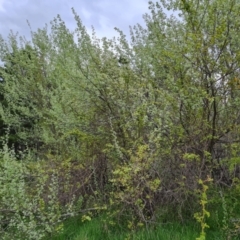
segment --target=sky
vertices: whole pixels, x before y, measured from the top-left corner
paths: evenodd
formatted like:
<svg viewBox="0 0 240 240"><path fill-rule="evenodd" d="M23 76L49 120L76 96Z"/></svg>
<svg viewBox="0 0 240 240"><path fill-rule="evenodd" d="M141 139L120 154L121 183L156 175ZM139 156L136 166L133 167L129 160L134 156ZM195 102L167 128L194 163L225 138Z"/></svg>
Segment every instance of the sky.
<svg viewBox="0 0 240 240"><path fill-rule="evenodd" d="M80 17L85 27L91 32L91 26L93 26L98 37L106 37L110 38L118 35L114 29L116 27L123 31L128 37L129 33L129 27L139 23L144 26L143 14L148 13L148 0L0 0L0 33L5 39L11 30L15 33L17 32L30 40L30 29L27 23L27 19L30 22L31 28L34 31L45 26L45 24L49 24L51 20L59 14L66 24L69 29L73 30L76 26L71 9L73 7Z"/></svg>

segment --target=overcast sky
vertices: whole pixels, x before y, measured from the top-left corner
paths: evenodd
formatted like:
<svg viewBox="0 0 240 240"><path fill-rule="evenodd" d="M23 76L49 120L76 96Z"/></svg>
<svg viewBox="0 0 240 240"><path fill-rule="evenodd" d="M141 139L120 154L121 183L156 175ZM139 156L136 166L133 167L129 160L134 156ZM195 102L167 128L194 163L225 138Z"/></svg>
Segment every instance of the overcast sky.
<svg viewBox="0 0 240 240"><path fill-rule="evenodd" d="M93 25L98 37L112 37L117 35L113 27L119 27L127 36L129 33L129 25L133 26L138 23L144 24L142 17L142 15L148 12L148 0L0 0L0 33L4 38L8 36L9 31L11 30L25 36L29 39L30 34L30 30L27 23L27 19L29 21L32 29L34 32L38 28L42 28L59 14L70 29L75 29L75 23L71 9L73 7L80 17L84 25L90 30Z"/></svg>

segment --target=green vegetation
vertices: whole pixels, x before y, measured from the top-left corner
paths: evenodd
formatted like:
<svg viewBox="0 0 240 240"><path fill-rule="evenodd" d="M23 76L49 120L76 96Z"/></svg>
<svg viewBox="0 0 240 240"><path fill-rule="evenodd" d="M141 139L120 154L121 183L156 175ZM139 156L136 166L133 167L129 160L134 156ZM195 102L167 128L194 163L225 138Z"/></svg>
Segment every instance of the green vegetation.
<svg viewBox="0 0 240 240"><path fill-rule="evenodd" d="M123 240L127 239L136 240L154 240L152 239L161 240L184 240L195 239L198 237L200 229L194 222L179 223L172 221L173 222L157 223L153 224L147 227L145 226L141 228L137 231L131 231L121 227L121 225L115 226L108 224L105 217L101 216L95 218L91 221L82 222L82 218L73 218L65 222L64 225L63 231L56 235L50 238L53 240L98 240L102 239L111 240L111 239L118 240ZM211 230L207 230L206 240L225 240L226 238L219 230L217 225L213 223ZM237 236L230 239L237 240L238 238ZM49 235L47 239L50 239Z"/></svg>
<svg viewBox="0 0 240 240"><path fill-rule="evenodd" d="M182 239L184 240L195 239L198 235L199 229L195 229L194 226L189 226L171 223L167 223L157 226L153 228L148 228L140 230L137 233L129 231L120 227L109 227L103 219L96 218L90 222L82 223L80 218L78 222L76 219L70 221L66 223L66 229L63 234L59 234L59 236L55 236L52 240L64 240L68 239L77 240L91 240L104 239L108 240L112 239L121 240L129 239L140 240L150 240L154 239L165 240L178 240Z"/></svg>
<svg viewBox="0 0 240 240"><path fill-rule="evenodd" d="M240 235L240 90L239 84L240 80L240 2L235 0L177 0L149 2L150 14L144 15L146 28L138 25L131 28L131 43L127 41L124 34L117 28L118 39L98 39L93 31L90 37L77 14L73 9L77 28L71 33L59 15L51 22L51 29L44 28L32 33L32 38L30 42L11 33L6 41L0 35L0 58L3 64L0 68L0 137L1 141L0 158L0 233L2 240L35 240L59 238L68 239L109 239L238 239ZM167 10L176 11L177 17L165 14Z"/></svg>

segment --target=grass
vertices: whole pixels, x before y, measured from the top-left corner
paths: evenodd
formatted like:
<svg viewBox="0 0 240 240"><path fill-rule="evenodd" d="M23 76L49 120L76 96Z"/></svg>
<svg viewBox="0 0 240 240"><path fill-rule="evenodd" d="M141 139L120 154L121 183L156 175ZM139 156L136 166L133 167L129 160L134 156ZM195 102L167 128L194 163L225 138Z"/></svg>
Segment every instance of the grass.
<svg viewBox="0 0 240 240"><path fill-rule="evenodd" d="M117 226L109 228L105 221L103 217L97 217L90 221L82 222L80 218L73 218L69 220L64 223L64 228L63 232L58 234L58 235L46 238L46 239L57 240L117 240L191 240L191 239L195 240L199 235L200 230L196 223L191 223L183 225L176 223L160 224L154 227L148 228L143 228L135 232L130 231L125 228L121 228L121 226ZM205 239L210 240L219 240L223 239L217 232L213 231L214 232L209 231L208 237Z"/></svg>

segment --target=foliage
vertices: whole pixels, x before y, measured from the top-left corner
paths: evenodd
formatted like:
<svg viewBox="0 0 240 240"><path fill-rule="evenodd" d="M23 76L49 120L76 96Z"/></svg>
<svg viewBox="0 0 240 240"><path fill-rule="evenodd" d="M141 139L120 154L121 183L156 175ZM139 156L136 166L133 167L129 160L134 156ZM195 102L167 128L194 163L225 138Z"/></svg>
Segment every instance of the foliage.
<svg viewBox="0 0 240 240"><path fill-rule="evenodd" d="M154 218L154 208L156 204L154 198L156 194L160 191L160 179L156 176L151 168L151 157L148 151L149 151L148 146L144 145L138 147L135 157L133 154L128 162L117 167L113 172L113 177L111 181L113 185L113 190L110 194L110 203L114 209L118 209L117 213L121 212L121 216L125 211L127 212L123 215L129 216L130 214L130 219L128 224L128 228L132 230L138 227L142 226L150 221ZM131 219L131 215L136 216L136 218Z"/></svg>
<svg viewBox="0 0 240 240"><path fill-rule="evenodd" d="M0 58L4 65L0 69L1 82L0 87L0 118L2 145L2 163L4 171L1 180L3 185L2 196L7 195L6 201L1 199L0 204L4 210L7 201L11 202L14 213L4 215L9 227L3 231L7 238L18 231L12 231L9 216L14 215L12 228L22 229L20 239L31 235L33 239L44 235L43 227L48 223L51 232L54 228L54 223L61 219L61 215L70 216L68 211L78 213L85 210L84 220L92 220L95 214L104 208L111 214L123 219L130 229L159 220L166 221L173 217L183 223L195 216L202 226L202 236L205 237L206 215L215 216L210 210L206 210L205 204L215 202L220 206L217 211L221 219L219 226L224 232L227 228L231 236L239 234L239 224L230 220L239 218L238 206L240 169L239 164L239 105L240 101L239 88L239 21L240 2L233 0L184 0L149 2L150 13L143 16L147 27L138 25L131 28L131 43L127 42L125 34L116 28L119 38L107 39L98 39L93 28L92 35L87 32L76 12L73 10L76 26L75 31L70 31L59 15L51 22L50 26L32 33L31 42L11 33L7 42L0 37ZM27 173L31 176L39 173L34 189L25 178ZM211 191L206 195L208 183L197 179L212 179ZM69 211L62 206L67 202L73 210ZM201 210L197 202L201 191ZM12 193L5 194L6 189L11 189ZM172 16L165 11L174 11ZM23 156L30 155L30 161ZM48 208L50 215L44 215ZM219 191L224 194L219 197Z"/></svg>
<svg viewBox="0 0 240 240"><path fill-rule="evenodd" d="M210 227L208 226L210 225L206 224L206 218L210 217L210 213L211 212L207 211L206 206L208 202L207 195L208 186L207 184L212 181L212 179L208 177L205 181L201 180L200 178L199 183L202 187L202 191L199 193L201 193L200 202L202 210L202 212L195 213L194 216L196 219L201 225L201 233L199 238L196 238L196 240L205 240L206 238L206 234L205 229Z"/></svg>
<svg viewBox="0 0 240 240"><path fill-rule="evenodd" d="M0 182L2 187L0 193L1 198L0 207L1 216L0 223L1 239L41 239L46 234L57 230L59 225L60 220L64 219L64 215L73 215L75 207L73 206L74 196L71 196L65 206L61 205L58 196L60 183L57 177L59 173L55 168L49 176L45 172L39 165L35 167L34 171L29 169L29 161L27 156L25 156L24 161L18 161L15 156L14 151L9 149L4 144L4 148L1 152L1 157L0 168L1 166ZM69 187L68 183L64 182L64 187Z"/></svg>

